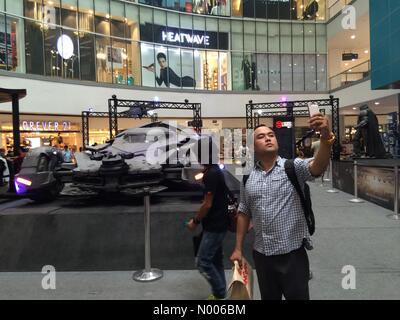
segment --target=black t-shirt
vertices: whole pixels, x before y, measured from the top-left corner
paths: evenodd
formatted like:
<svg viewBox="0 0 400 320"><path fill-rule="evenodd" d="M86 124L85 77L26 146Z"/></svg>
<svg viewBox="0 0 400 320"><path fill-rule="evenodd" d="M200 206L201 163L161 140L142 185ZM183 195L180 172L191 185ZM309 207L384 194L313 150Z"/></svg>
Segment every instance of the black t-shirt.
<svg viewBox="0 0 400 320"><path fill-rule="evenodd" d="M212 165L204 174L203 181L205 189L204 190L204 194L211 192L213 195L213 200L212 205L207 214L205 218L203 218L202 222L203 230L211 232L222 232L227 231L228 227L228 198L223 174L218 166L219 165Z"/></svg>

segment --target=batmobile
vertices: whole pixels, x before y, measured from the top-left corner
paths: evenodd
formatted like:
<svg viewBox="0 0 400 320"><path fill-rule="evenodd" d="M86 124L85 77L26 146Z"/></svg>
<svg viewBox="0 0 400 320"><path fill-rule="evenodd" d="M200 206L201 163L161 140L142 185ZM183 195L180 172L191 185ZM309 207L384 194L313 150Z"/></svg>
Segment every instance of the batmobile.
<svg viewBox="0 0 400 320"><path fill-rule="evenodd" d="M192 129L173 126L165 122L158 122L126 130L120 133L112 140L105 144L100 145L86 146L86 151L75 153L75 163L64 163L62 151L51 147L43 147L31 149L23 161L21 169L15 179L15 186L18 194L23 194L36 201L47 201L56 198L63 188L65 183L69 183L82 190L109 193L155 185L164 185L171 188L198 190L201 186L193 177L204 169L201 164L193 164L195 146L204 136L200 136Z"/></svg>

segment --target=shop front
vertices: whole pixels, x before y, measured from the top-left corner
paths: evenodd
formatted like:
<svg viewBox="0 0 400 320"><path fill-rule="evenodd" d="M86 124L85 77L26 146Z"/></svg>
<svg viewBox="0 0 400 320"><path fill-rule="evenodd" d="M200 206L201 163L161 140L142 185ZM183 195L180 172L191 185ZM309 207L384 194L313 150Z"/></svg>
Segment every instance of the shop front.
<svg viewBox="0 0 400 320"><path fill-rule="evenodd" d="M54 146L60 148L67 146L73 150L78 150L81 145L81 126L79 117L63 116L35 115L20 114L20 121L21 145L30 148L35 148L43 146ZM12 130L12 115L8 113L2 113L0 116L0 148L4 149L8 152L12 151L14 144Z"/></svg>

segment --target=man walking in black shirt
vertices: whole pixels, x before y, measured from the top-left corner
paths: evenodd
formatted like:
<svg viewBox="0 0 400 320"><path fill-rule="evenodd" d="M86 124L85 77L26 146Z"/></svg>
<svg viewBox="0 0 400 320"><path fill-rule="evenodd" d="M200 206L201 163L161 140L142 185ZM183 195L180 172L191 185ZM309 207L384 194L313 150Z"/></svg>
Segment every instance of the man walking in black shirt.
<svg viewBox="0 0 400 320"><path fill-rule="evenodd" d="M212 300L224 299L226 296L226 282L223 261L223 240L226 234L228 227L228 197L223 173L217 164L206 164L203 178L204 188L204 200L197 214L188 223L188 228L193 231L201 222L203 229L203 233L197 256L197 266L200 272L210 284L212 289L212 293L207 299Z"/></svg>

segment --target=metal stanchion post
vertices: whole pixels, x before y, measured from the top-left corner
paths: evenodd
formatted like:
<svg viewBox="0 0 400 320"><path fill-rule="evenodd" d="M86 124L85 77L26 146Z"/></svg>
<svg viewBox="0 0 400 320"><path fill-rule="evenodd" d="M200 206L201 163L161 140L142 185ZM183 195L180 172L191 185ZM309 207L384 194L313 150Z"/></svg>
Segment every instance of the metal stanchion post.
<svg viewBox="0 0 400 320"><path fill-rule="evenodd" d="M330 176L331 178L332 176L332 179L329 179L329 180L331 183L330 189L326 190L327 193L338 193L339 191L334 188L333 183L333 174L331 173ZM330 171L333 170L332 165L331 163L329 172L332 172Z"/></svg>
<svg viewBox="0 0 400 320"><path fill-rule="evenodd" d="M387 216L389 218L395 220L400 220L400 218L398 214L398 182L399 184L398 177L398 165L395 165L394 172L395 177L394 178L394 214L391 214Z"/></svg>
<svg viewBox="0 0 400 320"><path fill-rule="evenodd" d="M328 168L325 173L326 173L327 177L328 178L324 178L323 181L326 182L330 182L331 180L331 170L332 166L331 165L331 160L328 166Z"/></svg>
<svg viewBox="0 0 400 320"><path fill-rule="evenodd" d="M144 213L145 235L145 269L138 271L133 274L133 279L137 281L144 282L153 281L158 279L163 276L163 272L158 269L151 268L151 244L150 237L151 239L150 228L150 188L143 188L144 194Z"/></svg>
<svg viewBox="0 0 400 320"><path fill-rule="evenodd" d="M363 200L358 198L358 180L357 165L357 161L354 161L354 192L355 198L349 200L349 202L356 203L362 203L365 201Z"/></svg>

